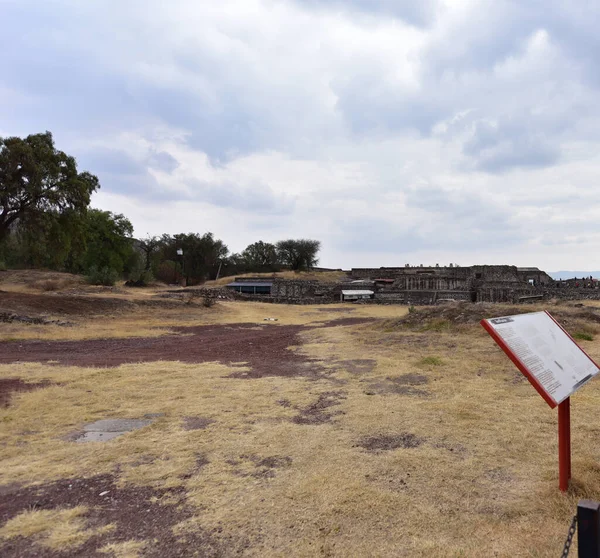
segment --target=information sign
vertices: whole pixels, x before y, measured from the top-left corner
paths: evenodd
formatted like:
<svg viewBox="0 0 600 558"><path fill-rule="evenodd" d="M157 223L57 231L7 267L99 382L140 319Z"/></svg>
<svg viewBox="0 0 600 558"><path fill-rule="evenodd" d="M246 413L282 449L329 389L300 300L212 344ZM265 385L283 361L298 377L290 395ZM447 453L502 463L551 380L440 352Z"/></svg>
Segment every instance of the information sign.
<svg viewBox="0 0 600 558"><path fill-rule="evenodd" d="M482 324L534 386L551 407L555 407L600 372L599 368L554 319L546 312L537 312L484 320Z"/></svg>
<svg viewBox="0 0 600 558"><path fill-rule="evenodd" d="M600 372L597 365L556 321L548 312L537 312L482 320L481 324L552 408L558 406L559 470L559 488L563 491L567 491L571 474L570 399L571 395Z"/></svg>

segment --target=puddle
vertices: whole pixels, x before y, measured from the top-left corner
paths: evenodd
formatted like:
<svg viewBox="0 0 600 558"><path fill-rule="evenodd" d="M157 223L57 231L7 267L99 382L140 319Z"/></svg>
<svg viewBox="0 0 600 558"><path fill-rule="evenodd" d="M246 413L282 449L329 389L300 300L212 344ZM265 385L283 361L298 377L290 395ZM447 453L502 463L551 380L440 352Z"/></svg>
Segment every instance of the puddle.
<svg viewBox="0 0 600 558"><path fill-rule="evenodd" d="M149 425L154 421L143 419L103 419L87 425L83 427L83 432L77 434L70 439L78 443L93 442L105 442L120 436L124 434L144 427Z"/></svg>

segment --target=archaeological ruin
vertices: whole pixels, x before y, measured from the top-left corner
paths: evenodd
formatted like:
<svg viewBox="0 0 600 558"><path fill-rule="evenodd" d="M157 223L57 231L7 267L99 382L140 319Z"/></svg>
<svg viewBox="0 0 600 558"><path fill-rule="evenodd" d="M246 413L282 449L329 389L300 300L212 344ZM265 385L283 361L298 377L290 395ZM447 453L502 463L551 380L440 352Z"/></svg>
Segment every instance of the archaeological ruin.
<svg viewBox="0 0 600 558"><path fill-rule="evenodd" d="M394 304L424 305L455 301L519 303L552 298L571 299L600 299L600 290L596 281L591 278L574 281L555 281L546 272L534 267L519 267L507 265L481 265L465 267L451 264L447 266L415 266L368 268L354 268L346 272L346 277L335 284L313 280L285 279L277 277L249 277L237 278L228 285L228 289L237 293L240 298L274 302L306 304L339 302L343 301Z"/></svg>

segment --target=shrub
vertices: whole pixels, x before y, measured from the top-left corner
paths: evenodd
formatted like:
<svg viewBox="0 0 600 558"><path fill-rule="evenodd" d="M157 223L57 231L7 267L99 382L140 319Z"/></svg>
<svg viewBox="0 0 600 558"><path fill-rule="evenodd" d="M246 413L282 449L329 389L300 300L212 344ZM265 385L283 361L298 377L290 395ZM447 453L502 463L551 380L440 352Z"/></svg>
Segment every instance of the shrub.
<svg viewBox="0 0 600 558"><path fill-rule="evenodd" d="M410 315L411 314L415 312L416 312L416 308L412 305L408 307L408 311Z"/></svg>
<svg viewBox="0 0 600 558"><path fill-rule="evenodd" d="M580 340L593 341L594 339L593 335L589 333L583 332L577 332L573 334L574 339Z"/></svg>
<svg viewBox="0 0 600 558"><path fill-rule="evenodd" d="M88 282L93 285L113 286L119 278L119 274L116 270L106 267L99 269L95 266L91 266L88 271L86 278Z"/></svg>
<svg viewBox="0 0 600 558"><path fill-rule="evenodd" d="M61 288L62 284L61 281L53 279L49 279L41 281L35 283L34 286L40 290L45 291L56 291Z"/></svg>
<svg viewBox="0 0 600 558"><path fill-rule="evenodd" d="M194 292L190 292L186 301L185 300L186 304L191 305L195 303L198 297L198 293Z"/></svg>
<svg viewBox="0 0 600 558"><path fill-rule="evenodd" d="M182 276L181 271L181 266L176 262L169 260L161 262L156 271L156 275L157 279L165 283L170 284L174 284L179 282Z"/></svg>
<svg viewBox="0 0 600 558"><path fill-rule="evenodd" d="M154 277L151 270L143 270L141 271L137 271L130 273L128 281L125 284L125 286L132 287L146 287L154 282Z"/></svg>
<svg viewBox="0 0 600 558"><path fill-rule="evenodd" d="M429 356L421 359L418 363L419 365L424 366L438 366L443 364L443 360L441 358L434 356Z"/></svg>
<svg viewBox="0 0 600 558"><path fill-rule="evenodd" d="M202 305L206 308L210 308L214 306L216 302L214 298L208 296L204 296L202 303Z"/></svg>

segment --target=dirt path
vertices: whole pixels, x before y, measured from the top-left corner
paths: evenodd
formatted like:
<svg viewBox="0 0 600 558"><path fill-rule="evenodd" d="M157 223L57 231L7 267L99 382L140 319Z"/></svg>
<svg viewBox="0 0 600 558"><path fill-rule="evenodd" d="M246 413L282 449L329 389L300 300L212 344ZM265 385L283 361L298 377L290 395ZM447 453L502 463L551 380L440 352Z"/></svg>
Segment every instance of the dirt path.
<svg viewBox="0 0 600 558"><path fill-rule="evenodd" d="M172 328L179 334L152 338L136 338L102 339L79 341L13 341L0 344L0 364L19 362L54 362L64 365L95 367L111 367L126 363L149 362L161 360L195 363L218 361L227 364L245 362L251 367L251 371L235 374L242 377L313 375L316 367L310 367L311 360L287 348L303 344L297 333L318 327L330 327L352 325L369 322L371 318L344 318L313 326L296 326L239 324Z"/></svg>

